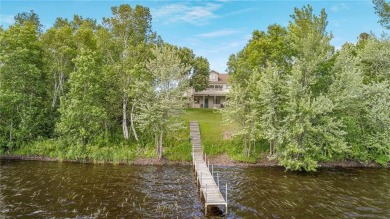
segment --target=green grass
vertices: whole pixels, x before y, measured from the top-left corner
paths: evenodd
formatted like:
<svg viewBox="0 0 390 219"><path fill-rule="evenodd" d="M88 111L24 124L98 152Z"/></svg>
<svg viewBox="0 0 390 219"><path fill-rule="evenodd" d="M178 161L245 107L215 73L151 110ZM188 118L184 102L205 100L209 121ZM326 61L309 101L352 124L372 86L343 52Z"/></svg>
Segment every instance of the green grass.
<svg viewBox="0 0 390 219"><path fill-rule="evenodd" d="M231 126L224 125L221 114L218 110L212 109L187 109L182 117L187 123L190 121L196 121L199 123L201 136L201 143L203 147L205 153L211 156L227 153L237 146L237 142L232 139L228 140L224 139L224 133L231 133L235 127Z"/></svg>
<svg viewBox="0 0 390 219"><path fill-rule="evenodd" d="M214 156L226 153L230 158L237 161L253 163L256 162L257 158L260 158L263 152L267 150L267 145L261 142L258 143L256 147L256 154L249 157L243 156L243 147L241 139L237 138L228 139L224 139L224 133L232 133L238 128L232 125L225 125L222 118L222 115L219 110L211 109L186 109L186 110L182 117L187 123L187 125L189 121L198 121L200 127L201 139L201 143L203 147L204 152L209 156Z"/></svg>
<svg viewBox="0 0 390 219"><path fill-rule="evenodd" d="M209 156L214 156L226 153L231 159L246 162L255 162L257 157L245 157L242 152L243 148L240 139L224 139L224 133L232 133L236 127L224 125L221 114L218 110L212 109L186 109L180 118L186 123L186 129L172 133L164 137L164 148L163 157L172 161L191 161L191 145L189 141L189 121L196 121L200 124L201 140L204 152ZM11 151L10 154L28 156L44 156L61 160L77 160L82 161L89 160L98 163L110 162L114 163L129 163L137 158L156 158L156 155L152 139L145 146L141 146L120 141L116 143L107 143L99 146L89 145L84 147L80 145L73 145L69 146L66 142L59 140L49 139L47 140L39 140Z"/></svg>

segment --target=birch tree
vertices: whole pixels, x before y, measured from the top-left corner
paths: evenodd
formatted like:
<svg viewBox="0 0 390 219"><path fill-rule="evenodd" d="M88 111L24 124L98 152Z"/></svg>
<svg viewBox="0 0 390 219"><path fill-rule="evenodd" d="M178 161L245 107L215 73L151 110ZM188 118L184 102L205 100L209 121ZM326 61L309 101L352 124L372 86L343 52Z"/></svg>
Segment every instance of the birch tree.
<svg viewBox="0 0 390 219"><path fill-rule="evenodd" d="M144 84L145 91L141 100L139 121L142 128L145 132L150 131L154 134L154 141L157 157L161 160L163 153L163 138L169 133L171 133L183 127L183 125L180 121L179 116L188 102L184 95L189 86L189 82L188 75L184 74L189 70L190 67L182 64L180 58L174 49L166 46L152 48L153 59L150 59L146 64L147 71L153 79L151 82Z"/></svg>
<svg viewBox="0 0 390 219"><path fill-rule="evenodd" d="M73 31L69 23L64 24L64 25L51 28L44 33L42 37L42 40L45 51L45 58L48 65L48 71L53 82L51 85L52 87L52 95L51 107L54 108L58 107L59 98L65 94L65 85L70 73L74 70L74 65L72 59L76 57L76 44L73 37Z"/></svg>
<svg viewBox="0 0 390 219"><path fill-rule="evenodd" d="M154 37L151 28L151 16L148 8L138 5L134 8L126 4L118 7L111 7L112 17L104 18L103 22L109 33L108 37L103 41L112 47L106 47L105 54L107 55L109 64L116 74L115 77L121 97L122 115L122 128L123 138L127 140L129 139L128 117L129 107L134 113L134 108L136 107L135 97L138 95L133 92L135 90L132 86L136 84L140 74L140 66L146 59L147 43ZM133 122L132 124L134 136L136 136ZM135 117L133 113L131 117Z"/></svg>

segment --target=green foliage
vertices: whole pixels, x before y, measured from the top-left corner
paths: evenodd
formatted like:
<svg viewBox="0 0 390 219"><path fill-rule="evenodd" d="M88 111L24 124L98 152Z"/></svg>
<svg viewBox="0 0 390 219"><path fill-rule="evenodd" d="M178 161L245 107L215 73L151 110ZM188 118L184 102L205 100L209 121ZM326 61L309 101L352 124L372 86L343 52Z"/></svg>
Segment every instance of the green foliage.
<svg viewBox="0 0 390 219"><path fill-rule="evenodd" d="M347 44L336 55L330 41L333 35L326 33L327 15L323 9L318 17L310 6L306 6L301 9L295 9L285 37L280 40L285 42L291 50L284 51L285 57L290 57L288 64L273 59L271 55L267 56L258 55L253 57L262 57L253 62L249 55L243 56L253 44L253 40L236 56L231 56L228 65L233 78L227 108L223 111L227 122L239 124L239 131L235 133L242 136L250 135L251 141L261 142L265 140L269 141L271 158L276 157L280 163L290 170L296 170L315 171L319 161L328 161L348 159L355 159L365 161L374 161L384 164L389 161L388 126L387 122L390 115L388 111L389 71L388 40L362 34L358 45ZM280 41L273 41L274 45L264 45L260 43L257 52L280 45ZM248 68L249 63L256 63L260 68ZM246 138L243 138L245 146Z"/></svg>
<svg viewBox="0 0 390 219"><path fill-rule="evenodd" d="M193 61L193 66L191 75L190 86L194 88L197 91L205 90L206 89L208 85L209 73L210 72L209 63L207 59L203 57L196 57Z"/></svg>
<svg viewBox="0 0 390 219"><path fill-rule="evenodd" d="M12 25L6 30L0 32L0 64L0 126L0 139L1 147L10 148L14 146L19 146L40 136L45 137L50 135L48 121L46 117L48 112L46 107L47 93L46 87L47 79L43 71L43 67L42 56L43 52L41 44L38 39L38 33L35 24L31 22L25 22L22 24Z"/></svg>
<svg viewBox="0 0 390 219"><path fill-rule="evenodd" d="M112 16L104 19L101 25L94 20L75 15L72 20L58 18L53 27L43 32L38 15L33 12L16 14L15 24L6 29L0 28L0 153L47 156L64 160L92 161L97 163L110 161L114 163L129 162L137 157L146 158L154 157L156 151L159 158L163 156L171 160L189 161L191 146L188 140L188 122L194 120L199 121L203 148L209 156L225 154L237 161L254 162L268 151L271 159L276 159L289 170L315 171L319 162L350 159L387 165L390 160L390 43L387 37L380 38L364 33L360 34L357 44L346 44L337 54L329 43L333 36L326 32L327 16L323 9L317 16L310 5L295 10L287 28L272 24L265 31L255 30L249 43L237 54L229 57L228 67L231 88L225 110L218 111L203 109L184 109L188 100L183 94L192 86L197 90L203 90L208 84L209 64L204 57L196 57L191 49L166 44L152 31L150 10L142 6L132 7L127 4L112 8ZM389 29L389 2L374 0L375 8L383 26Z"/></svg>
<svg viewBox="0 0 390 219"><path fill-rule="evenodd" d="M61 135L69 139L72 144L80 144L84 146L97 140L104 137L107 131L105 125L108 116L102 104L104 102L105 84L104 76L100 69L99 58L96 53L89 50L82 49L75 61L76 65L76 71L71 73L69 81L70 90L65 97L61 99L61 106L59 110L61 114L61 119L57 127Z"/></svg>
<svg viewBox="0 0 390 219"><path fill-rule="evenodd" d="M384 27L388 29L390 29L390 4L388 1L382 0L373 0L374 5L375 13L378 14L380 18L379 23Z"/></svg>
<svg viewBox="0 0 390 219"><path fill-rule="evenodd" d="M152 76L153 80L151 83L144 83L145 91L140 104L140 109L139 122L140 126L144 132L151 131L154 135L155 145L158 158L161 159L163 151L163 137L164 133L170 133L184 128L178 119L186 103L183 95L188 88L188 80L185 73L190 68L187 66L182 64L180 59L175 50L166 46L153 48L152 53L154 58L149 60L146 65L149 74Z"/></svg>
<svg viewBox="0 0 390 219"><path fill-rule="evenodd" d="M267 31L253 31L252 38L242 51L241 51L236 55L231 55L228 64L228 70L230 77L229 81L235 84L240 84L241 86L245 86L250 77L253 72L260 72L262 68L266 67L268 63L277 63L277 65L287 69L290 68L290 63L292 52L288 44L287 37L287 30L279 25L269 25Z"/></svg>

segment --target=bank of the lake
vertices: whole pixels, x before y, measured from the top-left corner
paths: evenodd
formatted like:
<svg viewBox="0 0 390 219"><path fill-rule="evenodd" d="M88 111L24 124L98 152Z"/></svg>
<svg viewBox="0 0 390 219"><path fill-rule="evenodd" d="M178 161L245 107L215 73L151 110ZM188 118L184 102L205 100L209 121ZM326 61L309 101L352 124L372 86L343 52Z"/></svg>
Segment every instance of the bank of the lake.
<svg viewBox="0 0 390 219"><path fill-rule="evenodd" d="M135 158L134 160L114 162L109 160L103 160L99 161L88 159L73 160L71 159L61 159L44 156L32 156L10 155L0 155L0 160L9 160L32 161L57 162L79 163L84 164L105 164L132 165L153 166L176 165L183 165L185 166L192 165L192 162L188 161L170 160L164 158L160 160L156 158ZM232 159L224 153L223 155L213 156L208 158L211 164L218 166L233 167L283 167L275 160L268 160L267 158L261 159L256 160L256 162L247 162L237 161ZM383 166L379 164L372 162L362 162L354 160L346 161L323 162L319 163L319 168L383 168ZM390 162L387 167L390 168Z"/></svg>

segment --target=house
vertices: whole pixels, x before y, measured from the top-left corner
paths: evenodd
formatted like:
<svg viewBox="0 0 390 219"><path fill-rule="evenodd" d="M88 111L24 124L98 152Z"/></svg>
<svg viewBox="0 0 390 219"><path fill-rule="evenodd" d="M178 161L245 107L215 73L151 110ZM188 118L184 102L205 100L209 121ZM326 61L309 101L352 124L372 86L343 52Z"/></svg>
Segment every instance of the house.
<svg viewBox="0 0 390 219"><path fill-rule="evenodd" d="M226 74L221 74L217 72L212 70L209 76L209 85L205 90L201 91L196 91L192 88L190 92L193 100L189 107L196 108L223 108L226 100L226 96L229 91L229 87L227 83L228 75Z"/></svg>

